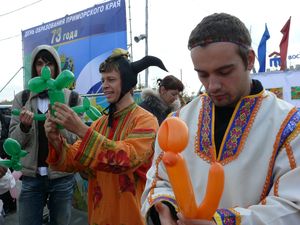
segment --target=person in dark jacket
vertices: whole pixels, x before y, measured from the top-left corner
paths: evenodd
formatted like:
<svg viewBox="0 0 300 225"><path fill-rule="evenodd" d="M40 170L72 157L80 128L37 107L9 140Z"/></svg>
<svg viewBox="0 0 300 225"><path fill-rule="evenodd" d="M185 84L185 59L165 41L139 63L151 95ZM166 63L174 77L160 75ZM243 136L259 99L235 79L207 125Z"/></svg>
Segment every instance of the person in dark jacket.
<svg viewBox="0 0 300 225"><path fill-rule="evenodd" d="M180 108L181 104L179 99L179 95L184 89L184 85L179 79L172 75L169 75L164 78L157 80L158 88L157 90L147 89L149 88L143 90L141 95L143 102L139 105L143 108L155 115L160 125L166 117L173 111L175 111Z"/></svg>

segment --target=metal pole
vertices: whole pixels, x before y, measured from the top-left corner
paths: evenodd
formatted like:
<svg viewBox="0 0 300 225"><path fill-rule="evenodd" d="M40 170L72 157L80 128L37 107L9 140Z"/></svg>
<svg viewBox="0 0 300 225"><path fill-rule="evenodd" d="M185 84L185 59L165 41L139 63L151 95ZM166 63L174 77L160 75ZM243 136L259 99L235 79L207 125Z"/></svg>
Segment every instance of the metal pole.
<svg viewBox="0 0 300 225"><path fill-rule="evenodd" d="M148 54L148 0L144 0L146 1L145 12L145 37L146 35L145 42L145 56L149 55ZM145 87L148 87L148 76L149 72L148 67L145 71Z"/></svg>
<svg viewBox="0 0 300 225"><path fill-rule="evenodd" d="M130 54L130 61L133 61L133 54L132 39L132 25L131 10L131 5L130 0L128 0L128 6L129 18L129 22L130 32L129 30L130 36L130 45L129 43L130 51L131 51Z"/></svg>
<svg viewBox="0 0 300 225"><path fill-rule="evenodd" d="M19 71L23 69L23 65L10 79L4 86L0 91L0 93L4 90L7 85L12 81L19 72Z"/></svg>

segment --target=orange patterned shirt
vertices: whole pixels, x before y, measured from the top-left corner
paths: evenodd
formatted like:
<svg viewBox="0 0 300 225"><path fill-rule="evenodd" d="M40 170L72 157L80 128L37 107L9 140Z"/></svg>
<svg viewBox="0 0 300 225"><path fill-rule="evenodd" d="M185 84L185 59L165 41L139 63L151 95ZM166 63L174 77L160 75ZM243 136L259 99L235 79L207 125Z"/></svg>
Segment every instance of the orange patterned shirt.
<svg viewBox="0 0 300 225"><path fill-rule="evenodd" d="M48 160L50 166L58 170L70 172L89 170L88 202L88 216L90 225L144 225L145 221L140 212L140 199L145 185L146 173L151 164L155 137L158 126L156 118L150 113L133 103L125 109L115 113L115 117L112 128L108 127L108 116L104 115L93 123L83 139L77 141L74 145L69 145L64 141L62 154L57 155L55 150L50 145Z"/></svg>

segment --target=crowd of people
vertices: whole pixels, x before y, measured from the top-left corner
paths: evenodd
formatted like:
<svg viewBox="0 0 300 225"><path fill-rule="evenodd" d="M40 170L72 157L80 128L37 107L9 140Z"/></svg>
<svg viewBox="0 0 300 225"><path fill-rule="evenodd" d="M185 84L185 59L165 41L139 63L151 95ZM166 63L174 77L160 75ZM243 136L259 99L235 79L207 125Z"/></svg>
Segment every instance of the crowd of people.
<svg viewBox="0 0 300 225"><path fill-rule="evenodd" d="M22 159L22 187L19 199L19 225L43 225L43 207L49 207L49 225L65 225L72 224L70 220L74 185L74 172L84 172L88 180L88 225L176 225L223 225L234 224L251 225L300 224L300 113L296 107L278 98L272 93L266 90L258 80L251 79L250 74L255 62L255 54L251 46L251 35L241 19L227 13L214 13L203 18L190 34L188 44L195 72L205 88L204 92L185 105L180 102L180 95L184 90L184 83L171 74L157 81L158 86L155 90L145 89L142 93L142 101L139 106L133 99L133 91L137 83L137 74L150 66L155 66L167 72L167 66L156 56L147 56L132 63L128 58L128 51L117 49L103 62L99 66L103 90L109 104L101 117L88 126L68 103L71 95L71 90L64 89L65 103L56 102L49 107L48 91L37 93L30 92L24 101L24 91L16 95L12 108L20 110L20 116L13 116L10 123L9 136L17 141L29 154ZM157 131L166 118L175 116L181 119L188 126L189 136L187 145L182 153L187 165L197 204L204 200L210 166L215 161L223 166L225 180L222 197L212 218L191 218L184 215L178 204L165 166L162 160L163 152L157 140ZM61 72L59 56L53 46L41 45L34 50L32 56L32 77L40 76L43 66L49 66L53 80ZM10 170L0 167L0 184L10 182L4 180L4 176L9 176ZM34 114L47 114L45 122L34 120ZM79 97L75 105L80 105L83 100Z"/></svg>

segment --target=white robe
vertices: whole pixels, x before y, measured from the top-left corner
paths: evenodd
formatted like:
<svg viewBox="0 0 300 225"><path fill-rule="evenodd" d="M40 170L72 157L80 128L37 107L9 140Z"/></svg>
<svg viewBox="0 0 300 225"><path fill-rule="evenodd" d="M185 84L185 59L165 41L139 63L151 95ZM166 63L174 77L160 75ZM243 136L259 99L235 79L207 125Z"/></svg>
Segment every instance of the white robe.
<svg viewBox="0 0 300 225"><path fill-rule="evenodd" d="M277 98L274 94L265 90L258 94L245 97L237 105L226 130L220 149L218 160L224 167L225 175L225 182L223 195L217 211L213 216L217 224L270 225L296 225L300 223L300 114L294 106ZM207 95L202 95L180 110L179 117L186 122L189 129L189 142L182 154L186 160L194 190L196 201L199 206L206 191L208 171L212 157L208 149L213 146L215 150L214 137L214 106ZM165 168L161 160L161 150L156 139L155 148L155 153L152 166L147 174L147 182L142 198L142 212L145 216L152 205L159 201L167 201L177 207L174 195L171 188Z"/></svg>

